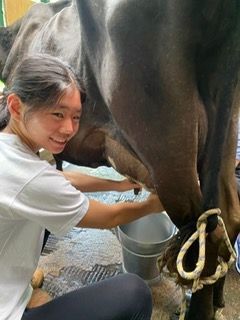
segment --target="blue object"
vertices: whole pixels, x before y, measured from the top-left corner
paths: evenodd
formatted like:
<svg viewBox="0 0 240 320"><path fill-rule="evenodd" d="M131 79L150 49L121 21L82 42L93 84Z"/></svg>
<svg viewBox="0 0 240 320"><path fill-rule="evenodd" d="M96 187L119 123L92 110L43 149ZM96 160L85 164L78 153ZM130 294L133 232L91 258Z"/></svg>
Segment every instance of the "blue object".
<svg viewBox="0 0 240 320"><path fill-rule="evenodd" d="M237 256L236 263L236 268L239 274L240 272L240 234L239 234L235 243L235 248Z"/></svg>

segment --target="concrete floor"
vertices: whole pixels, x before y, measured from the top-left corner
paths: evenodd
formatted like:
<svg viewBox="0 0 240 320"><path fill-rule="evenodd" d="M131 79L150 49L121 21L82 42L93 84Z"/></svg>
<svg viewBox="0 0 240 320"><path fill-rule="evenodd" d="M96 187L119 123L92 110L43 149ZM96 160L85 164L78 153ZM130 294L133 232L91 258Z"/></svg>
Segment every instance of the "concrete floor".
<svg viewBox="0 0 240 320"><path fill-rule="evenodd" d="M180 289L171 281L165 278L162 283L160 282L157 286L152 288L153 298L154 302L152 320L177 320L178 318L174 313L177 308L181 302L182 294ZM224 294L226 306L216 317L216 320L240 320L240 300L239 296L240 282L240 275L236 271L234 266L227 275Z"/></svg>

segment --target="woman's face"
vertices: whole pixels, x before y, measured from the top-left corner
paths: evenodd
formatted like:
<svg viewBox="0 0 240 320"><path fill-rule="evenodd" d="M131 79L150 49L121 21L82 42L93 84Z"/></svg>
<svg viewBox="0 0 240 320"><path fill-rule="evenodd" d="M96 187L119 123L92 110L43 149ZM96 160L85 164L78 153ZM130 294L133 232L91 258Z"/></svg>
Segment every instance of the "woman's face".
<svg viewBox="0 0 240 320"><path fill-rule="evenodd" d="M42 148L47 150L54 154L62 152L67 143L77 132L79 128L79 124L82 108L79 90L74 87L70 87L66 92L61 99L55 106L35 112L33 112L26 116L26 120L24 120L24 113L19 127L20 131L18 133L24 142L35 152Z"/></svg>

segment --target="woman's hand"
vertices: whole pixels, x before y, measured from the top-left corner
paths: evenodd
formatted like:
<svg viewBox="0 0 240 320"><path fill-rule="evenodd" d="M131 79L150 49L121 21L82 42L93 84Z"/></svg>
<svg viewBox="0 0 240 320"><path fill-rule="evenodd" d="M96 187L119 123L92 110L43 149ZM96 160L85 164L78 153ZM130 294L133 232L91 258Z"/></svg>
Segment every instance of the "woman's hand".
<svg viewBox="0 0 240 320"><path fill-rule="evenodd" d="M159 198L158 195L154 194L150 194L146 201L146 205L147 205L149 209L148 210L149 213L159 213L163 211L164 211L164 209L162 203L161 203Z"/></svg>
<svg viewBox="0 0 240 320"><path fill-rule="evenodd" d="M127 179L126 179L119 181L118 191L117 189L116 191L122 192L126 191L131 190L133 189L138 191L137 194L142 189L141 185L135 182L131 181Z"/></svg>

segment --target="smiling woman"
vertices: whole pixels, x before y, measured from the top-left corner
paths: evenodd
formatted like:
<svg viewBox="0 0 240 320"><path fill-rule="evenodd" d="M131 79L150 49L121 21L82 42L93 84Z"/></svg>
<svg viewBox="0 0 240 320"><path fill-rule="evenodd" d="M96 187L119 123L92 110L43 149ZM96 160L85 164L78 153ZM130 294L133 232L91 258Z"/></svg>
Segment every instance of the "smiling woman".
<svg viewBox="0 0 240 320"><path fill-rule="evenodd" d="M19 64L7 88L4 90L0 108L0 127L7 133L16 133L32 151L38 152L40 148L44 148L53 153L58 153L62 151L66 144L77 131L81 112L81 105L80 88L76 77L70 68L56 58L44 55L37 55L26 59ZM26 74L25 70L30 70Z"/></svg>
<svg viewBox="0 0 240 320"><path fill-rule="evenodd" d="M67 88L62 96L54 106L47 106L43 107L39 110L29 110L29 107L21 101L17 95L13 93L9 95L7 101L8 105L8 109L11 115L11 118L9 124L5 130L5 132L12 133L18 132L18 134L21 138L35 153L39 151L40 148L44 148L55 154L60 153L64 148L66 144L76 133L78 129L81 111L80 93L75 84L70 86L72 87Z"/></svg>

